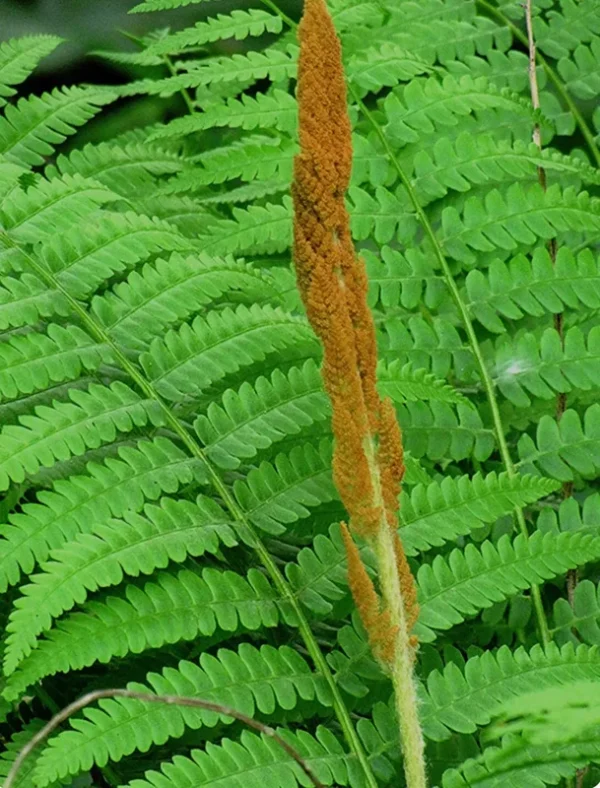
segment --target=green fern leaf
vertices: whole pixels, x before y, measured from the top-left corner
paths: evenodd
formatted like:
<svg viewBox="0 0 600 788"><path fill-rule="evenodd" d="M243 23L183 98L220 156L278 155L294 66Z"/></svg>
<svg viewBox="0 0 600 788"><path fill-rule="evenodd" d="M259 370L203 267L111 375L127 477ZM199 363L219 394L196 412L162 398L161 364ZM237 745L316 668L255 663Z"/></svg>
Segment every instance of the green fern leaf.
<svg viewBox="0 0 600 788"><path fill-rule="evenodd" d="M579 193L570 187L562 191L556 184L543 191L538 184L525 191L518 183L507 189L505 196L496 190L489 192L483 201L473 196L466 201L463 217L454 207L445 208L442 215L443 234L442 241L449 254L456 259L471 266L478 257L473 250L480 252L490 252L499 250L514 251L522 244L533 245L538 239L547 240L557 237L561 233L573 230L588 233L600 229L600 201L589 196L587 192Z"/></svg>
<svg viewBox="0 0 600 788"><path fill-rule="evenodd" d="M454 550L447 559L437 556L431 565L422 565L417 574L420 597L420 616L414 631L424 643L436 639L435 630L446 630L461 622L467 617L522 590L561 574L574 567L596 559L600 554L600 539L588 533L568 532L557 534L536 532L528 538L520 534L512 542L508 536L502 536L496 546L486 540L479 549L470 543L463 551Z"/></svg>
<svg viewBox="0 0 600 788"><path fill-rule="evenodd" d="M538 17L535 32L537 44L544 53L554 58L567 57L578 44L592 41L596 35L600 34L600 8L596 2L591 2L583 6L571 0L561 0L560 11L555 11L548 15L548 21Z"/></svg>
<svg viewBox="0 0 600 788"><path fill-rule="evenodd" d="M270 204L263 206L252 206L246 209L232 208L233 219L222 219L209 228L209 232L198 239L199 246L204 251L214 255L247 254L259 250L264 253L275 253L287 250L292 244L292 209L291 198L285 196L282 205Z"/></svg>
<svg viewBox="0 0 600 788"><path fill-rule="evenodd" d="M46 562L51 550L74 538L79 533L87 533L98 524L106 523L110 518L123 518L127 512L140 512L146 501L158 499L162 493L173 494L186 485L205 481L205 474L199 460L190 459L171 441L161 436L150 441L140 441L135 447L129 446L119 448L117 458L107 458L102 465L95 463L87 464L87 476L75 476L55 483L52 490L38 492L38 503L25 503L20 511L9 515L7 524L0 526L0 589L4 592L8 586L18 583L21 571L30 575L36 563Z"/></svg>
<svg viewBox="0 0 600 788"><path fill-rule="evenodd" d="M520 464L524 471L541 471L552 478L562 481L573 481L575 473L585 477L595 477L600 466L600 454L598 446L600 439L600 405L594 404L585 411L583 424L578 413L572 409L565 411L559 423L550 416L543 416L540 420L536 433L536 442L527 434L522 435L518 444Z"/></svg>
<svg viewBox="0 0 600 788"><path fill-rule="evenodd" d="M567 641L574 638L572 632L576 632L585 643L600 645L600 591L591 580L583 579L574 589L572 602L560 598L555 602L553 613L555 626L553 632L559 641Z"/></svg>
<svg viewBox="0 0 600 788"><path fill-rule="evenodd" d="M157 140L182 137L193 133L217 127L241 128L245 130L253 130L257 128L272 128L291 134L295 132L298 112L297 101L291 94L276 88L268 94L258 93L255 97L244 94L240 99L230 98L224 103L209 107L204 112L188 117L176 119L158 129L151 135L150 140Z"/></svg>
<svg viewBox="0 0 600 788"><path fill-rule="evenodd" d="M420 74L431 72L429 64L415 56L412 52L404 50L393 42L386 42L375 47L363 50L349 59L346 70L348 78L360 89L362 94L369 92L378 92L384 87L394 87L400 81L408 81Z"/></svg>
<svg viewBox="0 0 600 788"><path fill-rule="evenodd" d="M588 249L576 256L565 246L559 249L554 264L545 248L536 248L530 261L522 255L512 258L508 264L497 260L492 261L487 274L477 270L470 271L466 278L466 302L473 316L489 330L499 333L506 331L502 318L519 321L526 315L541 317L547 313L560 313L564 308L577 309L582 306L592 309L600 308L599 262Z"/></svg>
<svg viewBox="0 0 600 788"><path fill-rule="evenodd" d="M3 751L0 755L0 778L6 778L9 772L20 753L23 748L44 725L43 720L33 719L24 728L13 735L9 741L5 742ZM34 788L35 784L33 778L35 767L40 751L31 753L31 758L27 758L15 778L14 784L16 788Z"/></svg>
<svg viewBox="0 0 600 788"><path fill-rule="evenodd" d="M243 642L236 651L221 648L214 657L204 653L197 664L190 662L180 662L177 669L168 668L161 674L148 674L147 684L131 683L128 688L140 692L199 697L232 706L242 713L253 716L257 713L273 715L279 707L292 710L300 700L317 701L328 706L331 702L327 687L318 675L313 675L307 663L294 649L284 646L278 649L265 645L260 650ZM88 768L93 763L103 766L108 760L117 761L137 750L147 751L152 744L162 744L170 738L182 736L186 728L215 727L219 722L231 724L234 720L211 711L173 706L166 707L130 699L110 699L101 702L101 709L84 710L84 718L75 722L72 730L61 734L52 740L38 761L36 769L36 778L41 786L62 777ZM140 722L145 733L140 735Z"/></svg>
<svg viewBox="0 0 600 788"><path fill-rule="evenodd" d="M114 100L114 96L106 90L101 91L96 88L88 89L76 87L56 89L51 93L20 99L16 105L6 106L4 117L0 118L0 152L10 160L23 165L39 165L45 163L45 158L52 153L56 145L61 143L100 111L103 106Z"/></svg>
<svg viewBox="0 0 600 788"><path fill-rule="evenodd" d="M42 240L59 238L60 234L69 229L77 219L87 217L102 204L116 200L117 195L99 183L78 176L65 176L50 181L38 180L33 188L27 189L19 188L12 191L9 200L4 200L0 208L0 224L11 238L18 242L36 243Z"/></svg>
<svg viewBox="0 0 600 788"><path fill-rule="evenodd" d="M110 354L106 348L98 345L82 330L72 325L64 327L51 323L47 328L47 333L30 333L11 337L8 342L0 343L0 400L8 401L37 392L43 391L54 383L77 379L84 371L97 370L102 363L110 363Z"/></svg>
<svg viewBox="0 0 600 788"><path fill-rule="evenodd" d="M54 163L45 168L45 174L49 178L67 174L72 175L78 174L96 180L121 195L134 196L141 190L152 189L158 176L178 173L186 168L186 163L177 151L171 148L168 143L150 143L145 139L128 142L124 145L107 142L96 144L87 144L83 148L74 150L67 156L60 154Z"/></svg>
<svg viewBox="0 0 600 788"><path fill-rule="evenodd" d="M33 475L42 467L46 468L75 456L83 454L87 448L95 448L114 441L118 432L129 432L135 428L151 423L156 426L162 424L163 416L156 401L144 401L131 389L123 383L115 382L109 387L93 385L85 392L74 389L70 394L70 402L54 402L53 407L41 406L35 409L35 415L22 416L19 425L5 425L0 432L0 489L7 490L11 480L20 484L29 475Z"/></svg>
<svg viewBox="0 0 600 788"><path fill-rule="evenodd" d="M422 302L430 309L436 309L447 294L447 289L441 273L437 271L430 257L419 254L417 250L411 249L401 252L384 245L376 256L368 250L361 251L366 263L370 289L369 296L371 306L376 306L380 303L386 310L401 306L408 310L415 310Z"/></svg>
<svg viewBox="0 0 600 788"><path fill-rule="evenodd" d="M53 619L86 600L88 592L122 583L124 575L151 574L156 568L165 568L170 561L182 563L188 555L198 557L207 552L216 554L222 545L231 547L237 544L233 531L220 507L212 499L200 496L195 503L163 499L159 506L145 505L144 515L127 512L122 520L109 520L93 528L92 533L79 534L75 540L52 552L48 563L42 564L43 573L30 576L31 583L20 588L22 595L16 602L8 623L4 659L5 674L10 675L35 646L40 633L51 628Z"/></svg>
<svg viewBox="0 0 600 788"><path fill-rule="evenodd" d="M404 89L392 91L386 98L383 104L387 119L386 133L394 144L401 145L417 142L420 136L434 132L438 127L455 126L458 122L458 118L469 115L475 110L494 109L498 108L518 115L531 114L530 106L521 98L504 89L498 89L484 78L473 78L466 76L458 80L447 75L441 82L434 78L418 78L409 83ZM428 36L433 35L428 30Z"/></svg>
<svg viewBox="0 0 600 788"><path fill-rule="evenodd" d="M6 105L6 100L15 94L14 86L23 82L42 59L51 53L64 40L56 36L48 35L36 35L10 39L0 44L0 106Z"/></svg>
<svg viewBox="0 0 600 788"><path fill-rule="evenodd" d="M216 301L229 292L254 302L269 300L278 301L279 297L273 282L266 274L244 263L228 259L212 258L202 254L192 257L185 257L174 253L168 260L159 259L130 274L126 282L121 282L101 297L95 297L92 301L92 309L106 329L122 346L138 350L146 350L153 337L164 332L173 325L188 318L201 307Z"/></svg>
<svg viewBox="0 0 600 788"><path fill-rule="evenodd" d="M144 0L144 2L140 3L132 8L128 13L145 13L149 12L169 10L210 1L208 0Z"/></svg>
<svg viewBox="0 0 600 788"><path fill-rule="evenodd" d="M249 308L242 305L235 310L228 308L219 312L209 312L206 318L197 317L192 325L184 324L178 332L170 331L164 339L154 339L149 350L140 357L142 366L160 394L171 401L179 401L187 395L197 395L209 386L224 377L258 361L262 361L275 350L299 343L313 348L317 352L311 329L303 318L290 315L279 308L255 305Z"/></svg>
<svg viewBox="0 0 600 788"><path fill-rule="evenodd" d="M250 51L246 54L236 54L193 62L186 61L185 65L189 72L157 80L148 79L130 83L116 89L120 96L145 95L156 95L167 97L183 89L192 89L208 85L233 82L244 86L248 83L267 78L273 82L295 77L297 65L297 46L290 45L284 50L273 47L262 52Z"/></svg>
<svg viewBox="0 0 600 788"><path fill-rule="evenodd" d="M558 484L551 480L533 476L520 476L512 477L505 473L499 475L491 473L484 477L478 474L471 478L464 476L457 478L447 477L440 482L432 482L428 485L418 485L409 492L402 492L400 501L401 535L403 544L408 555L438 547L461 536L467 535L484 524L492 523L515 508L524 506L550 494L557 489Z"/></svg>
<svg viewBox="0 0 600 788"><path fill-rule="evenodd" d="M67 292L80 298L92 293L105 281L116 273L126 270L160 250L187 250L192 245L177 232L176 228L166 222L129 212L123 213L103 212L98 222L73 225L66 233L53 235L39 248L38 253L45 264L56 276L56 280Z"/></svg>
<svg viewBox="0 0 600 788"><path fill-rule="evenodd" d="M555 329L547 329L539 338L529 333L520 334L513 338L510 344L501 340L496 344L494 377L501 392L518 407L530 407L532 403L530 394L541 399L552 399L559 393L567 393L575 390L588 391L600 385L600 326L592 328L586 336L580 328L574 327L567 330L562 338Z"/></svg>
<svg viewBox="0 0 600 788"><path fill-rule="evenodd" d="M166 781L175 788L183 788L191 782L197 786L211 786L215 788L240 788L254 781L264 785L276 785L296 788L305 782L304 774L277 743L263 735L259 737L246 730L242 732L238 742L224 737L218 746L211 742L207 742L204 750L191 750L189 757L177 756L171 761L161 764L160 771L147 771L143 779L133 780L127 788L164 788ZM334 735L324 726L318 726L315 736L300 730L293 733L279 728L277 732L308 763L323 785L330 786L349 786L349 774L352 765L351 756L344 752Z"/></svg>
<svg viewBox="0 0 600 788"><path fill-rule="evenodd" d="M598 679L600 671L600 655L595 647L580 646L577 650L570 645L560 648L551 642L545 649L536 644L530 652L521 647L514 651L505 646L495 652L487 651L468 660L461 668L451 661L442 671L433 670L427 677L427 696L421 700L421 717L426 737L437 740L447 739L453 730L462 734L473 733L481 726L487 725L502 708L506 701L535 690L539 687L560 687L573 682Z"/></svg>
<svg viewBox="0 0 600 788"><path fill-rule="evenodd" d="M243 482L237 481L234 485L234 493L240 505L254 525L267 532L275 535L286 531L285 526L309 515L309 507L314 507L322 503L339 499L331 478L331 442L323 439L316 449L312 444L296 445L289 454L280 454L275 458L274 463L262 462L258 468L251 471Z"/></svg>
<svg viewBox="0 0 600 788"><path fill-rule="evenodd" d="M217 41L231 39L242 40L250 36L261 36L266 33L279 34L282 29L282 19L278 16L261 9L238 10L234 10L228 15L218 14L213 17L209 17L206 22L198 22L195 26L167 36L158 41L151 44L144 52L144 56L169 55L180 53L189 47L197 47Z"/></svg>
<svg viewBox="0 0 600 788"><path fill-rule="evenodd" d="M120 596L109 596L103 601L87 602L81 612L72 614L60 621L37 646L8 680L3 695L10 700L16 698L31 684L46 676L80 669L98 662L107 663L112 659L178 642L196 640L199 635L211 636L218 630L225 632L252 631L276 626L284 612L266 578L257 570L250 570L247 579L233 572L206 568L200 576L188 570L181 570L176 574L166 572L158 573L142 587L128 585ZM288 623L295 623L294 617L285 614Z"/></svg>
<svg viewBox="0 0 600 788"><path fill-rule="evenodd" d="M62 294L50 290L34 275L26 272L17 277L5 277L1 278L0 295L0 330L5 331L9 328L19 328L25 326L34 325L42 318L47 318L53 315L65 316L70 313L68 303Z"/></svg>

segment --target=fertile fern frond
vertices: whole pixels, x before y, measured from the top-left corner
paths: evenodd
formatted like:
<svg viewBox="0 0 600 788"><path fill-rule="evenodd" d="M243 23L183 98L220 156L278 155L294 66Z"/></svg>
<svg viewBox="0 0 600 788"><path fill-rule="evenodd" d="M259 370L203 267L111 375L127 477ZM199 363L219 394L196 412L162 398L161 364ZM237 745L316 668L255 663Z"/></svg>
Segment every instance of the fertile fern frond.
<svg viewBox="0 0 600 788"><path fill-rule="evenodd" d="M197 664L190 662L180 662L177 669L167 668L160 674L148 674L146 684L129 684L130 689L142 692L198 697L229 705L251 717L257 712L271 717L280 708L291 711L301 699L330 705L330 698L320 676L312 674L306 661L291 648L284 646L278 649L265 645L260 650L243 642L236 651L221 649L213 656L204 653ZM162 744L171 737L181 737L186 728L214 727L219 723L232 723L232 719L211 711L146 703L132 699L115 699L101 702L101 709L89 709L84 712L84 718L73 722L74 730L63 733L52 740L36 767L36 778L42 786L64 776L88 769L91 763L105 764L107 760L118 761L136 750L147 751L152 744ZM139 737L139 721L143 721L144 737Z"/></svg>

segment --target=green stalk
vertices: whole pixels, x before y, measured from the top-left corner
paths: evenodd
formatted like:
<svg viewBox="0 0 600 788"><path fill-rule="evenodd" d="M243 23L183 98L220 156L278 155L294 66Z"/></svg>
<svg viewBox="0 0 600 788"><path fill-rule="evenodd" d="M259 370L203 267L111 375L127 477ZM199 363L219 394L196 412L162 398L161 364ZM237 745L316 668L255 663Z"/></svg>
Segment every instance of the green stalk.
<svg viewBox="0 0 600 788"><path fill-rule="evenodd" d="M297 619L299 631L316 668L325 679L332 694L333 707L347 742L360 764L369 788L377 788L377 784L364 749L356 731L339 689L324 656L315 639L301 605L274 560L251 524L199 444L174 414L152 385L113 340L103 327L95 321L81 304L57 282L51 272L14 243L6 233L0 231L0 242L9 248L19 248L33 271L51 288L60 292L91 335L100 343L109 346L116 361L146 397L158 403L166 422L192 455L202 462L215 489L241 530L246 532L246 542L252 546L269 575L283 600L289 603Z"/></svg>
<svg viewBox="0 0 600 788"><path fill-rule="evenodd" d="M502 460L509 477L514 478L517 474L508 446L493 382L486 365L473 324L449 265L431 224L409 180L376 119L350 84L349 88L355 101L376 132L409 197L418 218L431 244L433 251L442 271L448 288L457 307L483 382L491 412L495 431ZM539 586L532 586L531 592L542 642L546 645L550 642L547 620L543 606ZM528 528L521 508L515 508L515 515L519 529L524 536L528 536Z"/></svg>

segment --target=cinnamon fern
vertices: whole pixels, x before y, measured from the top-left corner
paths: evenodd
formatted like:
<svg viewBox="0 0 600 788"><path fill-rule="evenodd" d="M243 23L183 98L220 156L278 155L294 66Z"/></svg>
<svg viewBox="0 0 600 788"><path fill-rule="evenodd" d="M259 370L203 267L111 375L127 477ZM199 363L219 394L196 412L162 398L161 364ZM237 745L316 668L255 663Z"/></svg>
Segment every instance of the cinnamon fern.
<svg viewBox="0 0 600 788"><path fill-rule="evenodd" d="M27 760L15 783L22 788L77 784L137 788L310 785L298 763L267 734L276 730L325 786L433 788L591 788L600 782L598 695L600 683L600 327L600 0L536 0L532 5L494 0L310 0L301 4L144 0L129 9L156 31L100 54L122 77L117 84L69 86L31 95L29 76L63 41L55 35L36 35L0 42L0 774L4 780L19 752L53 714L86 692L114 687L201 699L232 707L264 725L262 734L223 713L119 697L98 701L66 721ZM185 6L194 23L178 30L174 9ZM142 125L148 100L157 108L152 125Z"/></svg>

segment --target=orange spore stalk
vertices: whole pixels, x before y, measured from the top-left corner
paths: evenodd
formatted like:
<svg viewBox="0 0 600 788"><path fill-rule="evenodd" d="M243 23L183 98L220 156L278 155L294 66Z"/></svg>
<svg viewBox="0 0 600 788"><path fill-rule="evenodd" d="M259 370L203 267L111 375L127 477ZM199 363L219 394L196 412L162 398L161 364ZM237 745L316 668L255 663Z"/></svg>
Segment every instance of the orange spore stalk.
<svg viewBox="0 0 600 788"><path fill-rule="evenodd" d="M395 557L407 625L411 629L418 615L415 584L397 533L400 484L405 470L400 429L392 402L381 400L376 388L377 353L375 327L367 301L368 281L363 261L357 257L351 238L349 218L344 199L349 182L352 163L351 127L348 113L340 44L324 0L306 0L303 18L299 27L300 50L298 84L300 154L295 159L292 192L294 207L294 257L298 285L309 320L324 349L322 375L333 409L334 456L333 477L349 516L351 532L372 541L381 528L392 528ZM355 543L347 528L343 526L350 586L376 657L387 667L393 663L397 628L367 573Z"/></svg>

